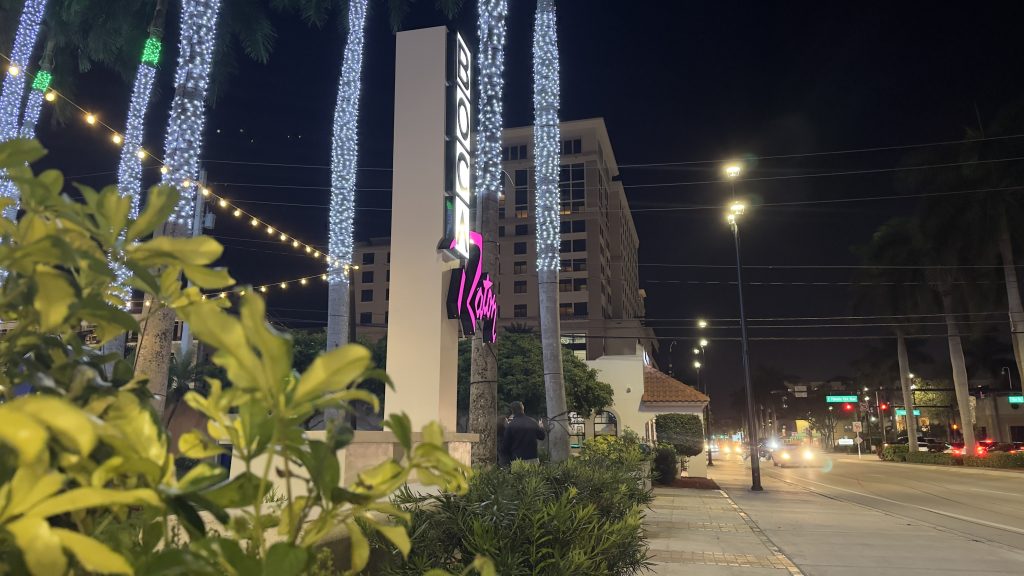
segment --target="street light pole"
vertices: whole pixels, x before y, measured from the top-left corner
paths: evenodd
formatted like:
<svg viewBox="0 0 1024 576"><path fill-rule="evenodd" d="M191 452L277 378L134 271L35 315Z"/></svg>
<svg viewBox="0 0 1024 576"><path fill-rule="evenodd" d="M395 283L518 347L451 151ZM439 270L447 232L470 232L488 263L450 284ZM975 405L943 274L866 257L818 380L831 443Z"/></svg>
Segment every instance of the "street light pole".
<svg viewBox="0 0 1024 576"><path fill-rule="evenodd" d="M738 221L738 217L744 213L744 204L734 202L731 206L728 220L733 231L736 254L738 296L741 328L742 354L748 417L748 429L752 484L751 491L762 491L761 478L759 464L758 436L756 426L754 398L750 373L748 340L742 284L742 267ZM734 175L739 175L737 170Z"/></svg>
<svg viewBox="0 0 1024 576"><path fill-rule="evenodd" d="M714 466L713 458L711 449L713 437L711 426L711 421L712 415L710 405L710 396L707 384L703 380L700 368L698 368L698 387L709 399L704 410L704 422L706 434L705 440L707 447L707 465L710 467ZM694 354L700 358L698 364L702 363L706 366L706 347L710 344L707 339L701 338L698 343L700 348L694 348ZM704 325L698 325L702 328L706 327L706 322L701 321Z"/></svg>

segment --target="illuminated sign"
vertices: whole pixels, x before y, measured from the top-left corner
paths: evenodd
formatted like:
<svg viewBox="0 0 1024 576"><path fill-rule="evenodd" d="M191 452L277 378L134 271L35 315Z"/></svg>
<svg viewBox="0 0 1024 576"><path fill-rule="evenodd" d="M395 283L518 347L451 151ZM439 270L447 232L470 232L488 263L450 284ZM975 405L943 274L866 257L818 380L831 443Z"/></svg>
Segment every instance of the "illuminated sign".
<svg viewBox="0 0 1024 576"><path fill-rule="evenodd" d="M464 335L474 335L479 323L483 333L484 342L494 342L496 337L497 323L499 313L496 296L493 290L493 282L488 274L483 273L481 264L484 247L481 234L470 231L470 256L463 268L452 271L447 300L448 319L461 319ZM455 239L451 245L454 250Z"/></svg>
<svg viewBox="0 0 1024 576"><path fill-rule="evenodd" d="M898 408L894 411L896 416L906 416L907 413L905 408ZM921 414L920 409L913 409L913 416L920 416Z"/></svg>
<svg viewBox="0 0 1024 576"><path fill-rule="evenodd" d="M473 114L471 77L472 71L472 54L461 35L455 32L450 76L451 106L448 117L449 132L447 193L454 195L451 233L453 241L451 249L464 260L470 258L470 224L471 216L470 207L472 199L472 118Z"/></svg>
<svg viewBox="0 0 1024 576"><path fill-rule="evenodd" d="M1024 395L1017 395L1013 396L1009 396L1008 399L1009 404L1024 404Z"/></svg>
<svg viewBox="0 0 1024 576"><path fill-rule="evenodd" d="M854 403L858 402L859 398L855 395L826 395L826 403Z"/></svg>

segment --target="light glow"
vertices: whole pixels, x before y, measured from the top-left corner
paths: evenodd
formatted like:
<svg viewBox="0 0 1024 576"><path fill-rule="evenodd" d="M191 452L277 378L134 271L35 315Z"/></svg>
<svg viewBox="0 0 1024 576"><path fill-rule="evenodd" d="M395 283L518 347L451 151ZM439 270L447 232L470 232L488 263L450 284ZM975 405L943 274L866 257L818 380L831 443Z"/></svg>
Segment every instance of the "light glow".
<svg viewBox="0 0 1024 576"><path fill-rule="evenodd" d="M534 65L534 139L537 270L553 272L556 284L560 260L560 230L561 220L559 179L560 157L560 134L558 113L559 101L559 67L555 8L553 0L538 0L533 43Z"/></svg>
<svg viewBox="0 0 1024 576"><path fill-rule="evenodd" d="M735 179L741 174L742 170L742 165L738 163L728 163L724 168L724 172L727 178L731 179Z"/></svg>
<svg viewBox="0 0 1024 576"><path fill-rule="evenodd" d="M52 91L48 91L45 96L45 100L48 102L53 102L56 100L57 96L56 92Z"/></svg>
<svg viewBox="0 0 1024 576"><path fill-rule="evenodd" d="M706 320L702 319L698 319L697 322L697 327L701 329L703 329L707 327L708 326L708 322Z"/></svg>
<svg viewBox="0 0 1024 576"><path fill-rule="evenodd" d="M479 42L476 58L478 68L477 91L477 133L474 158L475 188L478 205L482 206L485 198L493 194L499 195L503 192L501 150L503 122L503 76L505 55L507 0L481 0L478 4L478 34Z"/></svg>

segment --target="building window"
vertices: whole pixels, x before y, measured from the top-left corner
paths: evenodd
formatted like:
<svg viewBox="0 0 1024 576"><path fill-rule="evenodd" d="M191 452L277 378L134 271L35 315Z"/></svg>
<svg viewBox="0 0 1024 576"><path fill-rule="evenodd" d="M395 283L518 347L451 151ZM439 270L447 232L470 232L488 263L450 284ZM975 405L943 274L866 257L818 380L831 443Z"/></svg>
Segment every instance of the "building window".
<svg viewBox="0 0 1024 576"><path fill-rule="evenodd" d="M505 235L505 226L499 226L499 231L498 229L499 237L504 237Z"/></svg>
<svg viewBox="0 0 1024 576"><path fill-rule="evenodd" d="M600 436L618 436L618 426L617 419L614 414L604 411L600 411L595 414L594 419L594 433L595 437Z"/></svg>
<svg viewBox="0 0 1024 576"><path fill-rule="evenodd" d="M527 262L523 261L514 261L514 268L513 273L516 275L526 274L526 270Z"/></svg>
<svg viewBox="0 0 1024 576"><path fill-rule="evenodd" d="M365 252L362 256L362 264L369 265L374 263L375 254L372 252Z"/></svg>
<svg viewBox="0 0 1024 576"><path fill-rule="evenodd" d="M514 197L515 199L515 218L525 218L529 217L528 201L529 197L528 184L529 180L528 175L528 171L524 169L515 170L513 181L515 185Z"/></svg>
<svg viewBox="0 0 1024 576"><path fill-rule="evenodd" d="M585 166L582 162L569 165L561 165L559 180L561 204L561 214L566 215L583 211L585 202Z"/></svg>
<svg viewBox="0 0 1024 576"><path fill-rule="evenodd" d="M572 251L572 240L562 240L560 243L560 253L567 253Z"/></svg>
<svg viewBox="0 0 1024 576"><path fill-rule="evenodd" d="M364 284L372 284L374 280L374 275L373 271L363 271L361 275L361 282Z"/></svg>
<svg viewBox="0 0 1024 576"><path fill-rule="evenodd" d="M499 219L505 219L506 216L505 211L505 199L506 198L503 197L499 198Z"/></svg>
<svg viewBox="0 0 1024 576"><path fill-rule="evenodd" d="M387 301L389 301L390 288L386 288L385 299Z"/></svg>
<svg viewBox="0 0 1024 576"><path fill-rule="evenodd" d="M514 307L514 318L523 318L527 317L527 304L515 304Z"/></svg>
<svg viewBox="0 0 1024 576"><path fill-rule="evenodd" d="M502 148L502 161L519 160L524 160L528 158L527 149L527 145L523 144L519 145L506 146Z"/></svg>
<svg viewBox="0 0 1024 576"><path fill-rule="evenodd" d="M391 254L389 250L386 254L386 262L389 263L390 263L391 259Z"/></svg>
<svg viewBox="0 0 1024 576"><path fill-rule="evenodd" d="M387 324L388 324L389 318L389 312L387 311L385 311L384 318L384 323Z"/></svg>
<svg viewBox="0 0 1024 576"><path fill-rule="evenodd" d="M368 325L372 323L372 313L368 312L361 312L359 318L359 324L364 325Z"/></svg>
<svg viewBox="0 0 1024 576"><path fill-rule="evenodd" d="M560 318L565 319L571 319L573 314L573 305L570 303L560 303L559 308L559 312Z"/></svg>
<svg viewBox="0 0 1024 576"><path fill-rule="evenodd" d="M573 288L571 279L559 279L559 292L571 292Z"/></svg>
<svg viewBox="0 0 1024 576"><path fill-rule="evenodd" d="M579 318L588 317L588 304L585 302L578 302L573 304L573 316Z"/></svg>
<svg viewBox="0 0 1024 576"><path fill-rule="evenodd" d="M528 224L517 224L515 227L515 235L520 236L529 235L529 228Z"/></svg>
<svg viewBox="0 0 1024 576"><path fill-rule="evenodd" d="M514 293L519 294L525 294L527 291L527 281L514 281Z"/></svg>
<svg viewBox="0 0 1024 576"><path fill-rule="evenodd" d="M577 449L581 448L585 439L585 419L581 417L575 412L571 412L568 414L569 420L569 433L570 447Z"/></svg>
<svg viewBox="0 0 1024 576"><path fill-rule="evenodd" d="M587 271L587 260L584 258L580 259L572 259L572 272L583 272Z"/></svg>
<svg viewBox="0 0 1024 576"><path fill-rule="evenodd" d="M587 278L576 278L572 279L573 291L587 291Z"/></svg>
<svg viewBox="0 0 1024 576"><path fill-rule="evenodd" d="M577 239L572 241L572 252L586 252L586 239Z"/></svg>
<svg viewBox="0 0 1024 576"><path fill-rule="evenodd" d="M390 282L390 270L389 268L386 272L386 282Z"/></svg>
<svg viewBox="0 0 1024 576"><path fill-rule="evenodd" d="M514 242L514 255L523 255L527 254L527 242Z"/></svg>
<svg viewBox="0 0 1024 576"><path fill-rule="evenodd" d="M523 144L524 145L519 145L519 160L523 160L527 159L527 145Z"/></svg>
<svg viewBox="0 0 1024 576"><path fill-rule="evenodd" d="M582 140L579 138L575 139L571 139L562 141L562 155L580 154L582 146Z"/></svg>
<svg viewBox="0 0 1024 576"><path fill-rule="evenodd" d="M586 220L582 219L572 220L572 233L586 232Z"/></svg>
<svg viewBox="0 0 1024 576"><path fill-rule="evenodd" d="M361 291L361 302L373 302L373 289L365 289Z"/></svg>

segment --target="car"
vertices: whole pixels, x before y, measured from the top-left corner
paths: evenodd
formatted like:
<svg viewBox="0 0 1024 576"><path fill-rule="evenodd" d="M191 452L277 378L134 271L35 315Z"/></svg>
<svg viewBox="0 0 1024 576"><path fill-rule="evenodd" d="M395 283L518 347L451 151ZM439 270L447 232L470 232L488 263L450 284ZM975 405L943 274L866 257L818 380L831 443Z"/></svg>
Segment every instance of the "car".
<svg viewBox="0 0 1024 576"><path fill-rule="evenodd" d="M919 435L917 440L919 452L943 452L947 450L948 445L933 438ZM897 445L908 445L909 441L908 436L898 436L892 444Z"/></svg>
<svg viewBox="0 0 1024 576"><path fill-rule="evenodd" d="M788 466L818 466L822 459L820 451L812 446L793 444L787 444L780 446L771 452L771 459L774 465L784 468Z"/></svg>
<svg viewBox="0 0 1024 576"><path fill-rule="evenodd" d="M1000 443L990 439L978 441L975 451L977 456L983 456L990 452L1014 452L1013 443ZM946 446L948 446L945 452L957 456L964 456L964 442L955 442Z"/></svg>

